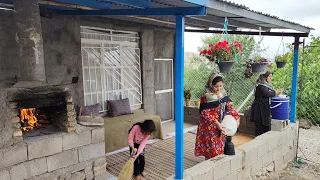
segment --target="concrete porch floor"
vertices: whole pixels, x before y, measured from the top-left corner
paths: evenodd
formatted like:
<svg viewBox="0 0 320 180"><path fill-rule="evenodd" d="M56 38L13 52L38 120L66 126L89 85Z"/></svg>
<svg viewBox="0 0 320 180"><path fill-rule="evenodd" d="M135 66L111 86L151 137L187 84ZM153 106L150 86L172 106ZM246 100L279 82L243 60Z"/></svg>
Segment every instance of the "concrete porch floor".
<svg viewBox="0 0 320 180"><path fill-rule="evenodd" d="M173 120L171 121L163 122L162 125L163 133L165 136L171 133L174 133L175 131L175 121ZM184 124L184 128L185 130L192 129L197 127L197 125L185 122Z"/></svg>
<svg viewBox="0 0 320 180"><path fill-rule="evenodd" d="M147 175L146 180L163 180L173 175L175 170L175 138L171 136L175 129L174 127L175 125L173 120L169 122L163 123L163 131L165 136L168 137L167 139L150 144L147 145L145 151L146 164L145 171ZM194 156L194 147L196 135L196 126L192 124L185 123L185 131L189 131L184 134L184 166L186 170L205 160L204 157L198 157ZM107 170L109 174L108 180L115 179L121 170L123 166L129 158L129 151L124 151L116 154L110 155L106 157L107 161ZM253 139L254 138L243 134L238 134L233 137L233 142L235 146L239 146Z"/></svg>

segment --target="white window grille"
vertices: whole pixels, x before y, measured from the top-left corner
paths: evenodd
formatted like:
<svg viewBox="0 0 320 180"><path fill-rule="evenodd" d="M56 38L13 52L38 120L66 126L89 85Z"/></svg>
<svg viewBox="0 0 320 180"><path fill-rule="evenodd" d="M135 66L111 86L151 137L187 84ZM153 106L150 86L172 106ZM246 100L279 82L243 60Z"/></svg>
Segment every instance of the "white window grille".
<svg viewBox="0 0 320 180"><path fill-rule="evenodd" d="M128 98L132 109L137 109L141 107L142 101L141 78L140 59L139 38L138 33L134 32L121 31L117 31L98 28L86 27L81 27L82 62L83 72L84 100L84 105L92 105L98 103L101 105L101 111L103 112L107 111L106 100L114 100Z"/></svg>

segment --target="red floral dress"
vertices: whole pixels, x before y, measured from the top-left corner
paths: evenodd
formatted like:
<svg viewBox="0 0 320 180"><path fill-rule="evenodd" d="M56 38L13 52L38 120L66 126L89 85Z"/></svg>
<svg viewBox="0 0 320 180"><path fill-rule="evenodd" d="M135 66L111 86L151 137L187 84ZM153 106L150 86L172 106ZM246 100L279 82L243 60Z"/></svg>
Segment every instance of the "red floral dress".
<svg viewBox="0 0 320 180"><path fill-rule="evenodd" d="M205 160L210 159L224 152L225 138L224 134L219 133L219 129L218 128L215 124L219 120L220 114L220 105L215 108L207 109L202 110L200 114L200 118L198 126L196 139L195 150L195 156L205 156ZM230 101L229 100L226 104L226 113L233 116L237 121L241 118L240 117L238 113L234 108L234 107Z"/></svg>

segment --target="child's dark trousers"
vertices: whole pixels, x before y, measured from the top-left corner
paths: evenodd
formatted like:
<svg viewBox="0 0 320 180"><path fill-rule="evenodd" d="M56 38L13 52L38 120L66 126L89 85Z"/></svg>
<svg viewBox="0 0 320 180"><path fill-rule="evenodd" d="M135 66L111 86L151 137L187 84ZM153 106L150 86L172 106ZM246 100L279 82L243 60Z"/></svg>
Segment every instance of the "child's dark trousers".
<svg viewBox="0 0 320 180"><path fill-rule="evenodd" d="M144 150L136 159L134 163L134 173L133 175L135 176L142 175L140 174L144 171L145 163ZM140 145L141 144L138 144L134 143L134 148L138 149ZM130 147L130 154L132 153L132 149Z"/></svg>

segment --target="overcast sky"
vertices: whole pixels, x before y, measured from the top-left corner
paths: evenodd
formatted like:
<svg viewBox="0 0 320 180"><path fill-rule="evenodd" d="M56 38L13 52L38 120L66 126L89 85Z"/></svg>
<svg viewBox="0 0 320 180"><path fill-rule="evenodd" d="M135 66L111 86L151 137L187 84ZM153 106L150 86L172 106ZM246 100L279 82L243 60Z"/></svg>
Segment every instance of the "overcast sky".
<svg viewBox="0 0 320 180"><path fill-rule="evenodd" d="M311 35L320 36L320 0L273 0L228 0L230 1L247 6L252 10L259 11L268 14L274 15L279 17L279 18L299 23L306 26L312 27L317 30L311 31ZM200 38L206 34L199 33L185 33L185 52L197 52L197 47L202 45ZM270 47L265 56L272 57L277 52L279 45L281 41L281 37L265 37L263 43L264 45ZM285 43L293 43L293 38L285 38Z"/></svg>

